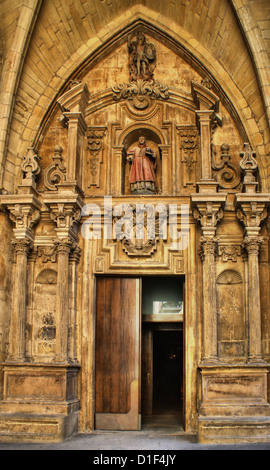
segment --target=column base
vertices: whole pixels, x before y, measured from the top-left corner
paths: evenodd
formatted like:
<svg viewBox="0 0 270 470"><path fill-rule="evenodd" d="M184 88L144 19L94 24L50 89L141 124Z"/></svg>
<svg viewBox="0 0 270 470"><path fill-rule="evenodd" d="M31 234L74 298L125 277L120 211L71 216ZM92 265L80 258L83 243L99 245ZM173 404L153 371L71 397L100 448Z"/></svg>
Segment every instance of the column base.
<svg viewBox="0 0 270 470"><path fill-rule="evenodd" d="M5 442L60 442L78 432L79 410L79 401L77 397L77 379L78 367L69 365L51 364L23 364L5 363L3 368L4 380L3 400L0 401L0 441Z"/></svg>
<svg viewBox="0 0 270 470"><path fill-rule="evenodd" d="M202 395L202 399L200 405L198 419L198 441L204 443L225 443L248 442L270 442L270 405L267 399L267 384L268 368L266 363L228 365L219 363L219 365L201 365Z"/></svg>
<svg viewBox="0 0 270 470"><path fill-rule="evenodd" d="M204 417L200 416L198 422L198 443L218 444L255 443L270 442L270 417L252 416L254 417Z"/></svg>

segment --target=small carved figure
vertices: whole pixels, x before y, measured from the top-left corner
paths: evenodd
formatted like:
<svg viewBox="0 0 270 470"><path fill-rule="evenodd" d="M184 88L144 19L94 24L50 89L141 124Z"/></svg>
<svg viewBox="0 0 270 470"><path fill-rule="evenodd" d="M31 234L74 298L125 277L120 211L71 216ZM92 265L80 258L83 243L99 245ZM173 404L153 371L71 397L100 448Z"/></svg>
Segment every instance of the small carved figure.
<svg viewBox="0 0 270 470"><path fill-rule="evenodd" d="M155 46L151 43L147 43L144 35L140 30L137 34L137 40L132 42L130 34L128 38L129 62L129 68L131 81L135 81L140 78L147 81L153 80L153 74L155 67L156 57L156 53Z"/></svg>
<svg viewBox="0 0 270 470"><path fill-rule="evenodd" d="M156 187L155 183L156 179L155 174L156 162L157 154L150 148L146 147L146 140L144 136L140 136L139 141L137 146L128 151L127 160L132 163L131 168L129 179L132 194L150 194L156 193Z"/></svg>

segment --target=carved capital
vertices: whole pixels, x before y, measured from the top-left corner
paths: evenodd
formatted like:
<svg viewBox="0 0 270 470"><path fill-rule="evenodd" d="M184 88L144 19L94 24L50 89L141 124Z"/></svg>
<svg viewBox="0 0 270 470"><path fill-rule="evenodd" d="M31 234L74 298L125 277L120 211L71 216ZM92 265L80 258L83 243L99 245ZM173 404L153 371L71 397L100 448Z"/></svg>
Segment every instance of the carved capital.
<svg viewBox="0 0 270 470"><path fill-rule="evenodd" d="M71 248L70 259L71 262L78 263L80 261L81 251L81 250L77 243L73 243Z"/></svg>
<svg viewBox="0 0 270 470"><path fill-rule="evenodd" d="M220 203L212 202L202 202L196 204L196 208L193 212L193 215L195 219L199 221L203 229L206 228L215 228L217 224L223 217L223 210Z"/></svg>
<svg viewBox="0 0 270 470"><path fill-rule="evenodd" d="M263 220L267 217L267 211L266 204L262 202L254 202L242 202L237 211L237 216L239 220L243 223L246 228L258 228Z"/></svg>
<svg viewBox="0 0 270 470"><path fill-rule="evenodd" d="M9 216L11 220L15 223L16 229L30 229L30 231L39 220L41 215L39 210L29 205L20 204L19 203L8 207L10 212Z"/></svg>
<svg viewBox="0 0 270 470"><path fill-rule="evenodd" d="M57 228L72 229L73 225L77 224L80 220L81 216L81 212L79 208L75 207L74 206L73 204L63 203L58 203L57 205L52 208L50 216L53 221L56 222Z"/></svg>
<svg viewBox="0 0 270 470"><path fill-rule="evenodd" d="M33 246L31 241L27 239L15 239L11 242L13 246L16 253L16 254L23 255L24 255L26 258L30 250Z"/></svg>
<svg viewBox="0 0 270 470"><path fill-rule="evenodd" d="M64 254L68 256L69 256L70 253L72 248L72 240L68 238L67 239L59 240L54 241L57 251L58 254Z"/></svg>
<svg viewBox="0 0 270 470"><path fill-rule="evenodd" d="M259 237L256 237L246 236L243 241L243 246L246 250L249 256L250 255L254 255L258 256L260 248L264 240L263 237L257 236Z"/></svg>
<svg viewBox="0 0 270 470"><path fill-rule="evenodd" d="M206 257L211 257L215 256L217 248L218 240L218 238L214 237L212 237L202 236L200 240L200 249L199 253L202 261L205 261Z"/></svg>

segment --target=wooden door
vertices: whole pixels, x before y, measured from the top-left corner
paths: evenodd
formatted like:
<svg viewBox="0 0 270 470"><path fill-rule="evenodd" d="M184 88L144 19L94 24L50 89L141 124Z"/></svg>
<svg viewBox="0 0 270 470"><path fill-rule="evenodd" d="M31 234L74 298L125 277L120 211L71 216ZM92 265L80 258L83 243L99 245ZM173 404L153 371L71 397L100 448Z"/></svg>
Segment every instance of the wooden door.
<svg viewBox="0 0 270 470"><path fill-rule="evenodd" d="M96 338L96 362L95 429L112 430L139 430L141 425L140 404L140 280L131 278L105 278L97 278Z"/></svg>

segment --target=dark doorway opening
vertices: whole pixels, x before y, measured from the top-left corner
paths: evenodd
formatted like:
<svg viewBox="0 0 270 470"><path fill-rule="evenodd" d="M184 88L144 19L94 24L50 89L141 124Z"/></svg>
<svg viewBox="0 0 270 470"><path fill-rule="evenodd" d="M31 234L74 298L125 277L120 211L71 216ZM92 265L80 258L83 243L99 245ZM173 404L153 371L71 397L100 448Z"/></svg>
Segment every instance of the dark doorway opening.
<svg viewBox="0 0 270 470"><path fill-rule="evenodd" d="M164 415L178 417L182 422L183 402L183 331L179 330L172 331L168 330L154 330L153 333L153 415Z"/></svg>

